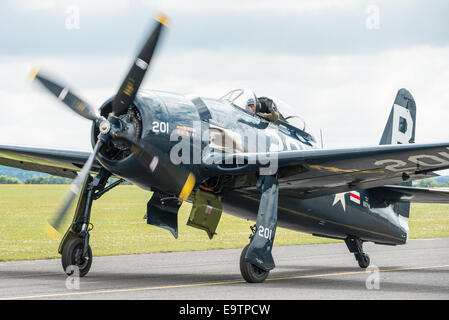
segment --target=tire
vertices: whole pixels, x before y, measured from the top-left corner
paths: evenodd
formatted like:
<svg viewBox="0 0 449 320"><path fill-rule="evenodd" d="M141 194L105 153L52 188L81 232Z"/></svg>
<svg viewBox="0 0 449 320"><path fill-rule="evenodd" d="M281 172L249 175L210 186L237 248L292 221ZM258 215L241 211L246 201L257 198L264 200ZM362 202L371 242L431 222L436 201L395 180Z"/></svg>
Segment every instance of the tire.
<svg viewBox="0 0 449 320"><path fill-rule="evenodd" d="M370 265L370 259L369 255L363 253L359 258L358 256L358 263L360 267L360 268L365 269Z"/></svg>
<svg viewBox="0 0 449 320"><path fill-rule="evenodd" d="M249 245L249 243L242 251L240 258L240 269L242 277L249 283L258 283L263 282L268 276L270 271L266 271L256 266L245 260L246 253L248 249Z"/></svg>
<svg viewBox="0 0 449 320"><path fill-rule="evenodd" d="M75 266L79 268L79 276L84 277L89 271L92 264L92 251L89 245L87 251L86 256L81 262L77 264L76 261L77 256L80 256L82 253L84 243L83 239L79 238L75 238L68 241L65 245L62 251L62 255L61 259L62 265L64 272L68 275L72 275L74 272L73 268L69 268L69 266Z"/></svg>

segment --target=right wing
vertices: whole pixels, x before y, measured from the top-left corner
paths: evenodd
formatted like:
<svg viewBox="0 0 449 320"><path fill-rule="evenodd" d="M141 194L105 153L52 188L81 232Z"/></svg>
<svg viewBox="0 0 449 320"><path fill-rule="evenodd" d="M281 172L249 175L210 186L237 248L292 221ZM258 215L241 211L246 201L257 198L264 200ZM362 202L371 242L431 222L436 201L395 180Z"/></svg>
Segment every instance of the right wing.
<svg viewBox="0 0 449 320"><path fill-rule="evenodd" d="M435 176L435 171L449 168L449 143L435 143L431 144L419 144L385 145L378 146L346 149L330 149L295 151L286 151L277 153L259 154L250 154L240 153L228 155L240 163L249 163L235 169L234 173L262 172L260 170L269 166L263 165L259 160L261 155L268 159L276 159L279 177L279 189L281 194L303 199L361 189L366 189L405 182ZM248 191L256 187L247 187ZM223 171L230 170L224 167Z"/></svg>
<svg viewBox="0 0 449 320"><path fill-rule="evenodd" d="M33 171L46 173L57 176L69 178L75 178L77 174L89 157L90 152L73 151L37 148L31 147L5 146L0 146L0 165ZM98 172L100 169L100 165L95 161L91 171Z"/></svg>

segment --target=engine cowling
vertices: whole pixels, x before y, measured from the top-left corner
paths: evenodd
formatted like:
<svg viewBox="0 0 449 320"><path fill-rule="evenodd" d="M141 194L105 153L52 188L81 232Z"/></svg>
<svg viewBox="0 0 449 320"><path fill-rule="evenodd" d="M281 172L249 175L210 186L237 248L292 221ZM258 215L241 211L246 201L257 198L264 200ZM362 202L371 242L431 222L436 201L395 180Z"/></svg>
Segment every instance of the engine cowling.
<svg viewBox="0 0 449 320"><path fill-rule="evenodd" d="M102 147L97 156L98 161L108 170L118 177L122 177L144 189L150 190L152 185L151 182L153 179L150 169L132 153L131 146L128 142L119 140L111 140ZM145 144L145 137L150 130L153 117L151 109L163 108L162 104L158 101L157 97L143 97L138 95L131 106L127 110L127 112L119 116L120 122L127 134L135 138ZM102 116L107 117L112 110L112 103L114 96L105 102L100 108L100 112ZM95 145L99 130L95 123L92 127L91 142Z"/></svg>
<svg viewBox="0 0 449 320"><path fill-rule="evenodd" d="M171 132L176 131L178 126L187 126L192 127L194 121L199 121L199 116L193 104L184 96L156 91L143 91L136 96L133 104L123 114L119 115L120 125L126 134L135 138L147 149L158 148L164 155L164 166L174 166L173 174L169 168L163 176L155 174L152 170L151 163L146 163L136 156L131 150L131 146L128 142L114 139L108 142L100 149L97 158L102 165L116 176L123 178L146 190L156 190L171 194L177 194L180 190L173 190L173 180L178 176L172 176L176 172L175 167L180 165L172 163L169 157L171 148L179 141L170 141ZM112 110L113 97L101 105L100 112L105 118ZM91 140L94 145L100 129L93 125ZM190 164L180 164L187 166L189 171L193 172L198 178L199 174L197 166ZM154 128L161 128L163 123L166 130L157 130Z"/></svg>

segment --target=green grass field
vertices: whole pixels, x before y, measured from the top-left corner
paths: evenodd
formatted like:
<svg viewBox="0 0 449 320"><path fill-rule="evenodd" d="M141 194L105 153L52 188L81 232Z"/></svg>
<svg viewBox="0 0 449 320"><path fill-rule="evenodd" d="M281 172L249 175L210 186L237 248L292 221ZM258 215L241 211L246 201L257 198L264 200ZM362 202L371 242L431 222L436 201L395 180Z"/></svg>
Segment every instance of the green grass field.
<svg viewBox="0 0 449 320"><path fill-rule="evenodd" d="M94 202L93 212L91 221L95 227L91 234L91 246L95 256L123 254L230 248L243 248L248 242L251 222L224 214L217 229L217 235L210 241L205 232L186 226L190 205L184 202L179 215L179 237L176 241L169 232L146 224L144 217L150 193L133 186L120 186ZM51 258L59 257L57 251L60 239L50 240L44 230L48 219L56 210L69 185L0 185L0 261ZM420 238L449 237L449 205L426 205L418 204L412 206L410 222L410 238ZM276 246L287 245L337 242L332 240L320 238L279 228L276 234Z"/></svg>

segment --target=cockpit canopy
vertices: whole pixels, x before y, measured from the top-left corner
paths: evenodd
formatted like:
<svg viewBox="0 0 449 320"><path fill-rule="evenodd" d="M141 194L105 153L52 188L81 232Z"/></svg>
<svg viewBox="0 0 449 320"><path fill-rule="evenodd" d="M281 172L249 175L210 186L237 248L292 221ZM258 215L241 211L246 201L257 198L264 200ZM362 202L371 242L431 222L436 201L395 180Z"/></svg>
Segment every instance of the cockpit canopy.
<svg viewBox="0 0 449 320"><path fill-rule="evenodd" d="M280 119L285 121L295 127L304 131L306 130L306 124L304 120L297 114L295 108L294 108L276 97L268 96L266 97L269 98L273 101L274 107L279 113ZM257 97L251 89L242 88L240 89L236 89L229 92L219 99L223 100L227 100L235 106L247 111L249 111L247 108L247 104L250 99L256 101Z"/></svg>
<svg viewBox="0 0 449 320"><path fill-rule="evenodd" d="M235 106L247 111L249 111L247 107L247 103L251 100L256 101L256 96L252 90L248 89L236 89L229 92L224 96L219 99L224 100L226 100L230 102Z"/></svg>

